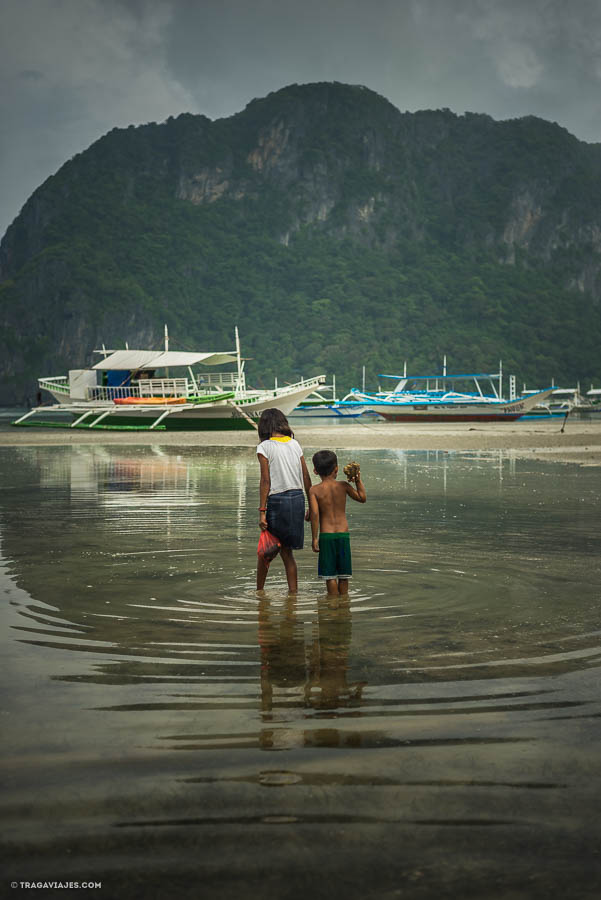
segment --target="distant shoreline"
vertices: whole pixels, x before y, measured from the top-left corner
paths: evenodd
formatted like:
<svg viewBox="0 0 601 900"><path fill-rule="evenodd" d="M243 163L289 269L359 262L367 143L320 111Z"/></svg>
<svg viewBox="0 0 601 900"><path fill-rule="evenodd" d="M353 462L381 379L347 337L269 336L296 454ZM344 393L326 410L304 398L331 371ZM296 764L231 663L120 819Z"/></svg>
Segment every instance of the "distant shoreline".
<svg viewBox="0 0 601 900"><path fill-rule="evenodd" d="M591 466L601 466L601 415L598 421L569 417L562 435L563 418L506 423L408 424L377 422L310 426L293 424L296 436L304 447L311 450L326 447L347 452L355 450L383 450L504 451L520 457ZM154 445L195 447L236 447L253 449L257 442L254 432L190 432L176 431L156 433L148 432L94 432L33 428L14 428L9 426L0 430L0 447L91 445Z"/></svg>

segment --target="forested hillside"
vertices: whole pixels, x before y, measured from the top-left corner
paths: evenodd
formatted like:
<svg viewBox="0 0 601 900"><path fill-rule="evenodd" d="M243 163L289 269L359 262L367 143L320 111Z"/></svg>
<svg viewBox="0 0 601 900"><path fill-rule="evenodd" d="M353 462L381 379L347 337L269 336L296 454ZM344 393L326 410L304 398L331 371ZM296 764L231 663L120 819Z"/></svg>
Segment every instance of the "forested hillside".
<svg viewBox="0 0 601 900"><path fill-rule="evenodd" d="M584 145L558 126L535 118L498 122L481 115L456 116L449 111L403 113L366 88L334 84L292 86L254 102L234 117L216 121L185 114L164 123L113 131L66 164L31 196L0 245L0 403L13 403L34 395L36 376L58 374L89 363L95 346L159 347L165 321L169 326L172 348L229 349L238 324L251 383L294 380L301 374L335 373L342 389L359 383L363 364L373 386L378 372L397 372L406 359L412 372L439 371L443 352L448 355L450 371L503 367L534 386L601 379L601 145Z"/></svg>

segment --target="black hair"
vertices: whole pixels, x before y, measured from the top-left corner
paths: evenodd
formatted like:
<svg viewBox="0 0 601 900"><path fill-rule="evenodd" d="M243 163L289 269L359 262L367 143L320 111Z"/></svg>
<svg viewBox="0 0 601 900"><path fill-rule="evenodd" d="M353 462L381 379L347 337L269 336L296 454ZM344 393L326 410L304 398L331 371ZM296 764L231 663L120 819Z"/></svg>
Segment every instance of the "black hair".
<svg viewBox="0 0 601 900"><path fill-rule="evenodd" d="M263 410L258 423L258 434L261 441L269 440L275 433L295 437L284 414L278 408L270 408Z"/></svg>
<svg viewBox="0 0 601 900"><path fill-rule="evenodd" d="M338 462L336 454L332 451L328 450L322 450L315 453L312 458L314 467L317 474L323 477L331 474L337 466Z"/></svg>

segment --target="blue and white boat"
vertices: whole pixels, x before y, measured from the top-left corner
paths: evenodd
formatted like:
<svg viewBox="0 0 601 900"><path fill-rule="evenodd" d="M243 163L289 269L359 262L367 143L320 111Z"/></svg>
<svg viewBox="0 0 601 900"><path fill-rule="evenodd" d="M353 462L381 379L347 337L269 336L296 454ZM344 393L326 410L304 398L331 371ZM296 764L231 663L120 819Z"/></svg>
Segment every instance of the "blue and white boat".
<svg viewBox="0 0 601 900"><path fill-rule="evenodd" d="M409 376L405 371L403 375L379 375L378 378L392 379L397 382L393 390L368 393L354 389L348 397L356 402L364 404L366 410L376 413L388 421L401 422L461 422L514 421L548 398L554 388L541 391L527 398L522 397L508 400L502 396L502 366L497 373L472 373L446 374L446 357L443 372L431 375ZM454 390L456 383L467 383L473 389L465 391Z"/></svg>

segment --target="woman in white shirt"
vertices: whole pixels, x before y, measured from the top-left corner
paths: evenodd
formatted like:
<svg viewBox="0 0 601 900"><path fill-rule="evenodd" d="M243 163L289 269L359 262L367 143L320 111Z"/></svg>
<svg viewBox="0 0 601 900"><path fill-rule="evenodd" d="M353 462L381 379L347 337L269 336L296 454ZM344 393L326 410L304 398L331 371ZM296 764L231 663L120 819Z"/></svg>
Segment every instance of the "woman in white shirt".
<svg viewBox="0 0 601 900"><path fill-rule="evenodd" d="M263 530L267 529L281 542L281 553L290 592L296 593L298 587L297 568L292 551L303 548L304 538L304 521L308 519L309 513L305 511L303 487L308 498L311 481L301 447L295 439L286 418L278 408L271 408L263 411L258 424L259 442L257 453L261 471L260 486L259 527ZM267 576L268 566L260 556L257 567L257 589L262 591Z"/></svg>

